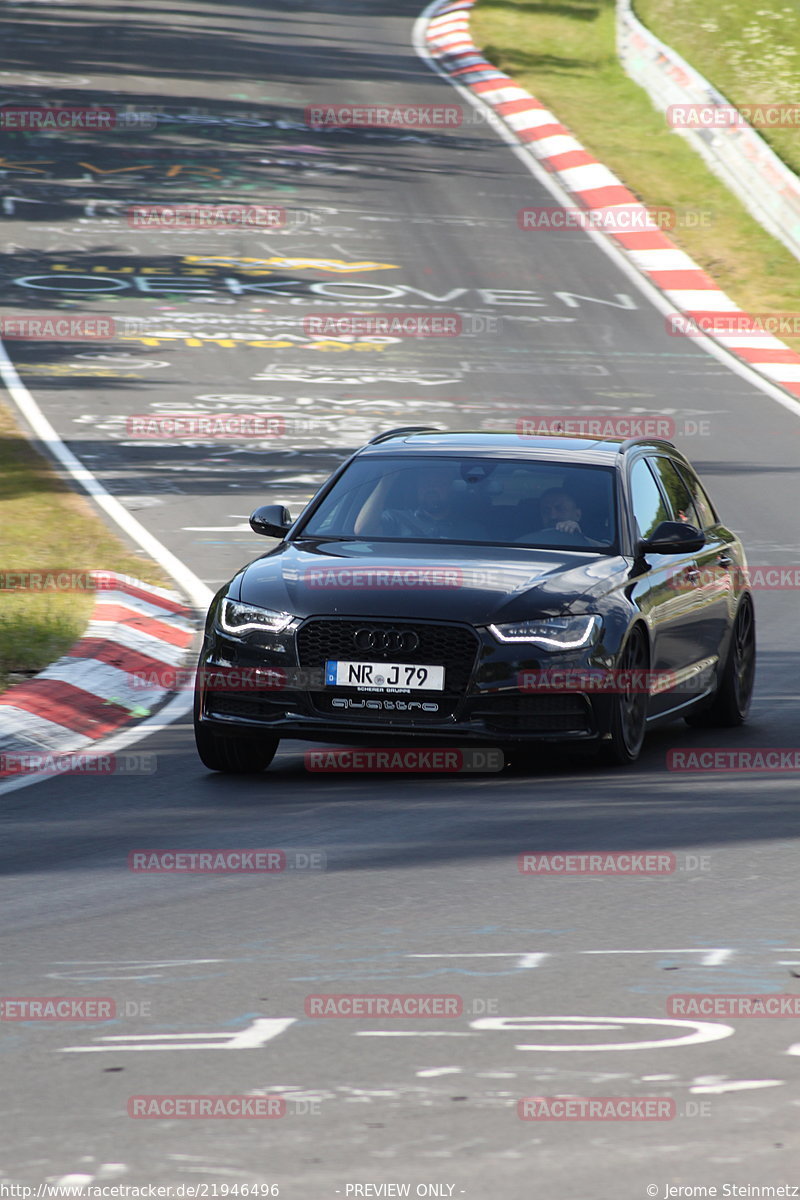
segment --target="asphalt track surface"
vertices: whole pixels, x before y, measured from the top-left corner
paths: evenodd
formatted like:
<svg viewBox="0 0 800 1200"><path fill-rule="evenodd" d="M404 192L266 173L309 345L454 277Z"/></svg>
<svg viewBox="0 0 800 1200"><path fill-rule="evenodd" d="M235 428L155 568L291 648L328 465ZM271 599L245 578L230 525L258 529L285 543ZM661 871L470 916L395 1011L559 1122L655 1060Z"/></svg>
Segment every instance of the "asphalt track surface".
<svg viewBox="0 0 800 1200"><path fill-rule="evenodd" d="M664 766L669 747L791 747L797 744L796 594L789 589L756 593L761 654L753 716L742 732L704 734L679 724L650 738L636 767L615 772L563 761L488 777L307 775L300 744L285 744L265 777L238 781L206 774L195 755L189 726L178 723L134 748L155 756L152 775L55 779L2 797L2 995L112 997L119 1008L115 1023L1 1023L4 1102L0 1136L2 1182L203 1185L279 1185L282 1197L402 1194L354 1187L409 1184L411 1195L604 1197L666 1195L667 1185L799 1185L795 1019L711 1019L688 1045L695 1026L666 1024L668 995L688 992L797 994L797 774L675 774ZM676 420L676 442L700 468L725 518L743 537L752 564L800 564L796 514L800 419L688 340L667 336L662 317L630 278L584 233L520 232L517 210L554 201L485 123L437 133L303 129L307 103L457 104L458 95L419 60L410 45L416 6L348 2L216 5L3 4L3 99L74 104L118 98L168 115L150 133L3 137L3 311L92 313L146 319L148 339L99 344L7 343L23 379L70 448L134 514L213 589L266 546L245 525L251 507L269 501L298 506L345 454L377 430L410 421L460 428L507 428L520 418L636 412ZM285 337L303 338L303 318L368 294L385 310L459 313L470 336L335 350ZM272 875L135 875L126 868L129 851L142 848L274 847L324 856L325 867ZM283 232L138 230L125 223L129 204L220 202L283 204L292 220ZM257 442L138 441L127 434L127 417L178 412L282 414L286 435ZM516 870L520 852L672 851L677 869L657 878L533 878ZM463 1014L455 1019L308 1019L303 1006L310 993L439 993L463 997ZM516 1112L522 1096L672 1097L676 1114L670 1121L522 1122ZM126 1104L139 1094L284 1096L281 1120L130 1120Z"/></svg>

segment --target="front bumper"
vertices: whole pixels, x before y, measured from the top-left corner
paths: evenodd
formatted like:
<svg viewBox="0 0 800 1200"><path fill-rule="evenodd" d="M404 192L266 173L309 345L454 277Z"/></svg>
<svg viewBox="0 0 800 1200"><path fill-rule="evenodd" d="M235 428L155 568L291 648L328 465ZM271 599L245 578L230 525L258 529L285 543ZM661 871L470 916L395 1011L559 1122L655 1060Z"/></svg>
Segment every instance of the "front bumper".
<svg viewBox="0 0 800 1200"><path fill-rule="evenodd" d="M602 739L610 730L612 702L608 696L576 692L538 693L525 688L525 677L542 670L602 668L613 664L602 645L562 654L544 654L528 643L499 643L488 630L436 622L436 633L469 632L474 640L473 661L462 660L450 675L459 680L459 687L451 693L374 694L353 689L325 689L321 667L300 662L296 633L235 639L222 636L212 625L200 658L195 718L222 736L258 738L266 735L289 739L340 743L356 741L365 745L424 743L439 745L592 742Z"/></svg>

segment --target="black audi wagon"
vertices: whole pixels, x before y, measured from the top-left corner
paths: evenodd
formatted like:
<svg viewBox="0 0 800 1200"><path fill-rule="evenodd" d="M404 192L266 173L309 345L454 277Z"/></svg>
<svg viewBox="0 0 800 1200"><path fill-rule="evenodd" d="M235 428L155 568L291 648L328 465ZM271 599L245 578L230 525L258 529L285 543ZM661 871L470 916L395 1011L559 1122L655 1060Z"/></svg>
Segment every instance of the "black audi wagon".
<svg viewBox="0 0 800 1200"><path fill-rule="evenodd" d="M327 481L295 520L280 504L260 507L249 518L253 531L278 540L276 546L246 566L217 593L209 609L195 692L195 733L200 759L211 770L243 774L267 768L281 738L363 745L493 746L530 759L544 742L579 743L620 765L637 759L648 727L680 717L690 724L735 726L747 717L755 672L755 619L742 544L723 523L695 471L673 444L660 440L448 432L414 426L380 434L349 458Z"/></svg>

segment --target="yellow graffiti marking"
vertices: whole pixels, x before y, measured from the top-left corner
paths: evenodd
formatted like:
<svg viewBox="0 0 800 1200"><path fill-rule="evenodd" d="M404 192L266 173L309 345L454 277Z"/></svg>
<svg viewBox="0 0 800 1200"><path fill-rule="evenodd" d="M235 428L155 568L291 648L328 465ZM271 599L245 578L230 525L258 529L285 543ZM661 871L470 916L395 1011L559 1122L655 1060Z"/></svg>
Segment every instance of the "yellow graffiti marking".
<svg viewBox="0 0 800 1200"><path fill-rule="evenodd" d="M182 261L190 262L221 265L236 264L258 264L264 266L278 266L289 267L296 270L316 270L334 273L349 273L373 270L397 269L399 265L372 261L346 262L340 259L279 257L265 258L255 258L217 255L211 256L187 255Z"/></svg>
<svg viewBox="0 0 800 1200"><path fill-rule="evenodd" d="M65 364L39 364L17 363L15 365L18 371L24 374L57 375L73 375L124 378L140 378L140 373L103 368Z"/></svg>
<svg viewBox="0 0 800 1200"><path fill-rule="evenodd" d="M172 177L176 176L185 170L194 174L203 173L217 179L221 173L221 168L214 168L198 166L196 167L185 164L178 164L169 168L167 172L167 177Z"/></svg>
<svg viewBox="0 0 800 1200"><path fill-rule="evenodd" d="M47 173L25 163L17 163L7 162L4 157L0 157L0 169L12 169L37 173L47 174ZM25 160L47 164L55 160Z"/></svg>
<svg viewBox="0 0 800 1200"><path fill-rule="evenodd" d="M220 168L197 166L179 163L169 166L166 170L166 178L173 178L184 172L193 175L203 175L222 182L222 173ZM158 164L150 164L146 163L120 168L103 169L93 164L79 160L76 165L100 176L122 173L140 172L152 169L158 169ZM39 169L39 165L50 165L57 160L25 160L18 162L7 161L4 157L0 157L0 170L14 170L44 174L49 173Z"/></svg>
<svg viewBox="0 0 800 1200"><path fill-rule="evenodd" d="M249 347L273 350L287 348L321 351L382 351L386 349L386 345L382 343L365 342L361 343L347 343L324 341L304 344L285 340L248 340L218 337L196 337L163 333L159 335L123 335L120 340L137 342L146 346L155 347L170 344L174 346L181 345L191 348L207 346L216 346L224 348Z"/></svg>
<svg viewBox="0 0 800 1200"><path fill-rule="evenodd" d="M96 167L91 164L79 161L78 165L83 167L99 175L107 175L116 173L133 172L151 168L152 164L144 164L138 166L105 170Z"/></svg>
<svg viewBox="0 0 800 1200"><path fill-rule="evenodd" d="M309 345L307 348L316 351L342 351L346 350L363 351L382 351L386 348L385 344L368 342L361 343L345 344L338 342L324 341Z"/></svg>

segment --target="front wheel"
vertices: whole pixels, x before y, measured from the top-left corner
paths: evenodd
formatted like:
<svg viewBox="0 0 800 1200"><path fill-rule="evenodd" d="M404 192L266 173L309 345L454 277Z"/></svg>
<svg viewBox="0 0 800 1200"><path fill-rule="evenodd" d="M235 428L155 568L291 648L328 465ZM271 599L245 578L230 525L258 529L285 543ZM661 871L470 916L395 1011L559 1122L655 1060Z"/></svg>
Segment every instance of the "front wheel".
<svg viewBox="0 0 800 1200"><path fill-rule="evenodd" d="M230 774L253 774L262 772L269 766L278 748L279 738L272 736L266 736L257 741L244 738L221 736L199 721L195 721L195 737L198 754L204 765L210 770Z"/></svg>
<svg viewBox="0 0 800 1200"><path fill-rule="evenodd" d="M756 654L754 607L750 596L745 596L740 603L735 619L730 645L720 681L713 700L709 706L684 718L690 727L706 728L739 726L747 719L754 685Z"/></svg>
<svg viewBox="0 0 800 1200"><path fill-rule="evenodd" d="M649 660L647 640L642 629L637 626L632 631L620 654L617 666L620 672L631 672L629 689L614 693L610 740L603 743L600 753L601 760L610 765L626 765L635 761L639 756L645 738L648 694L637 681L641 674L647 671Z"/></svg>

